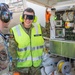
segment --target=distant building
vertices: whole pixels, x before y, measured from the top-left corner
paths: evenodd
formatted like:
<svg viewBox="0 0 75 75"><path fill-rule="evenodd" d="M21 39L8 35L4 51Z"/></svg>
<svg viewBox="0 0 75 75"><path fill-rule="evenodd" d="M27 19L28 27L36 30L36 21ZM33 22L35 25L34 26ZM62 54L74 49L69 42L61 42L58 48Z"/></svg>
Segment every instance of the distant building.
<svg viewBox="0 0 75 75"><path fill-rule="evenodd" d="M23 0L8 0L8 3L11 11L15 12L19 12L23 11Z"/></svg>
<svg viewBox="0 0 75 75"><path fill-rule="evenodd" d="M6 4L7 2L8 4L11 3L22 1L24 0L4 0Z"/></svg>
<svg viewBox="0 0 75 75"><path fill-rule="evenodd" d="M0 0L0 3L5 3L5 0Z"/></svg>

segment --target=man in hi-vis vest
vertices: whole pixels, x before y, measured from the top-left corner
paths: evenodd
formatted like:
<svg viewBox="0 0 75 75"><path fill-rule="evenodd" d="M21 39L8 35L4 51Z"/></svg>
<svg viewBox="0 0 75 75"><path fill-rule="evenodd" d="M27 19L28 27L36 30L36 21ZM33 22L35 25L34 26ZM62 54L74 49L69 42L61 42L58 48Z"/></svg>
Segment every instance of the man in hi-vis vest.
<svg viewBox="0 0 75 75"><path fill-rule="evenodd" d="M16 51L17 55L17 62L16 66L17 68L16 72L17 70L20 74L21 75L26 75L24 74L29 75L41 75L40 72L40 66L42 62L43 58L42 60L42 56L44 52L43 53L44 49L44 40L42 36L42 33L40 24L38 22L37 23L35 19L38 19L35 17L35 13L33 9L31 8L26 8L23 12L21 19L22 23L15 26L11 28L11 32L14 36L14 42L16 43L15 47L16 45L16 50L14 49Z"/></svg>

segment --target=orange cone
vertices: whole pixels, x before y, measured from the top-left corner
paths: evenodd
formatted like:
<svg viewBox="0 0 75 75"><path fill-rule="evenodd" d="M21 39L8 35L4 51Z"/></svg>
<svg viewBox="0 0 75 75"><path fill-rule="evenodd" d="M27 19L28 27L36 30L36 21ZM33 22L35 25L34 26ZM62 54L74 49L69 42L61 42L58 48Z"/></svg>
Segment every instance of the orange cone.
<svg viewBox="0 0 75 75"><path fill-rule="evenodd" d="M20 73L18 72L14 72L13 75L20 75Z"/></svg>

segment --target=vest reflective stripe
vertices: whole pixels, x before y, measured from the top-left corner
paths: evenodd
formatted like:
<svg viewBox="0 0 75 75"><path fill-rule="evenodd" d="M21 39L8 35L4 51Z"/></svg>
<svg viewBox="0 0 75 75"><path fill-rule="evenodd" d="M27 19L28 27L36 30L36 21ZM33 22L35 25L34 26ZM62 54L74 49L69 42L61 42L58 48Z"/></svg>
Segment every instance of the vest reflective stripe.
<svg viewBox="0 0 75 75"><path fill-rule="evenodd" d="M32 47L32 50L35 50L40 49L45 47L43 45L41 46ZM23 51L30 50L30 47L25 47L27 48L21 48L17 50L19 51Z"/></svg>
<svg viewBox="0 0 75 75"><path fill-rule="evenodd" d="M18 51L23 51L30 50L30 46L23 48L19 48Z"/></svg>
<svg viewBox="0 0 75 75"><path fill-rule="evenodd" d="M21 36L21 33L19 27L20 26L16 26L16 31L18 34L18 36Z"/></svg>
<svg viewBox="0 0 75 75"><path fill-rule="evenodd" d="M36 32L37 35L38 33L38 28L36 24L37 23L32 24L34 25Z"/></svg>
<svg viewBox="0 0 75 75"><path fill-rule="evenodd" d="M43 44L42 46L37 46L32 48L32 50L36 50L39 49L44 48Z"/></svg>
<svg viewBox="0 0 75 75"><path fill-rule="evenodd" d="M28 60L31 60L32 58L30 57L28 57L24 59L18 59L20 58L17 59L19 63L20 62L24 62ZM34 61L40 60L42 57L43 56L41 56L33 58L33 60Z"/></svg>
<svg viewBox="0 0 75 75"><path fill-rule="evenodd" d="M41 60L42 56L38 56L40 57L33 58L33 61Z"/></svg>
<svg viewBox="0 0 75 75"><path fill-rule="evenodd" d="M28 58L20 59L18 57L17 61L18 59L18 62L23 62L27 60L31 60L31 57L26 57Z"/></svg>

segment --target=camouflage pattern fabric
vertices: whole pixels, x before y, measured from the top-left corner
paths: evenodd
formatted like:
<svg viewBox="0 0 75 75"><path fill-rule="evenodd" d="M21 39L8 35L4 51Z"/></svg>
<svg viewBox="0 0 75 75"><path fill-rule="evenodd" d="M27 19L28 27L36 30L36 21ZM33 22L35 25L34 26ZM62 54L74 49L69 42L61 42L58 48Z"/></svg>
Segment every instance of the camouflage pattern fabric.
<svg viewBox="0 0 75 75"><path fill-rule="evenodd" d="M46 37L49 37L50 39L50 21L49 23L46 23L45 29L46 27L45 31L46 29Z"/></svg>
<svg viewBox="0 0 75 75"><path fill-rule="evenodd" d="M41 75L40 68L38 67L34 68L36 67L31 67L29 68L17 68L17 72L21 73L19 74L22 75Z"/></svg>
<svg viewBox="0 0 75 75"><path fill-rule="evenodd" d="M7 44L4 38L1 34L0 32L0 75L4 75L4 74L8 75L9 69L9 60L8 55Z"/></svg>
<svg viewBox="0 0 75 75"><path fill-rule="evenodd" d="M12 69L10 70L15 71L16 71L16 61L17 53L16 52L17 46L16 42L15 42L13 37L11 38L9 38L9 46L8 50L10 54L10 55L12 58Z"/></svg>
<svg viewBox="0 0 75 75"><path fill-rule="evenodd" d="M48 23L46 23L45 27L40 27L42 28L42 32L43 36L50 38L50 22Z"/></svg>

